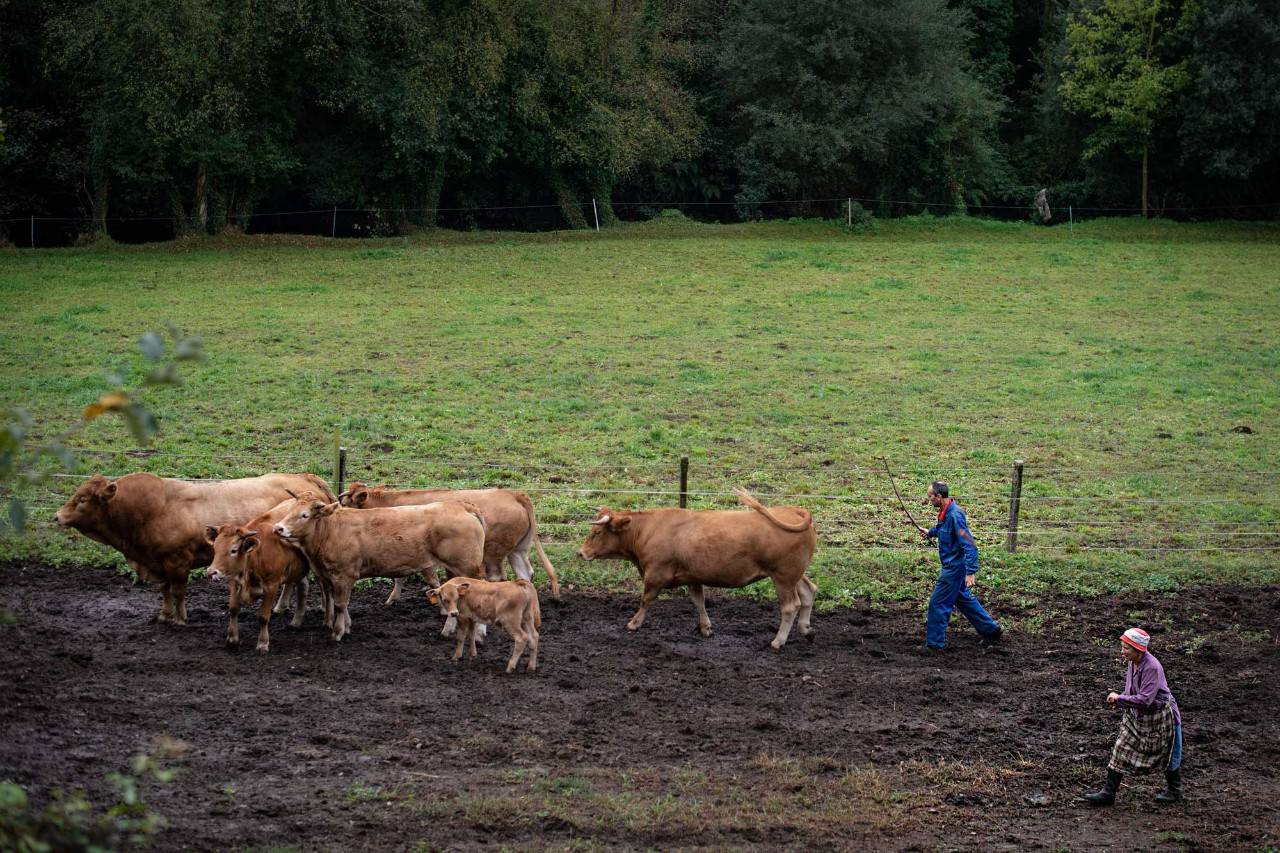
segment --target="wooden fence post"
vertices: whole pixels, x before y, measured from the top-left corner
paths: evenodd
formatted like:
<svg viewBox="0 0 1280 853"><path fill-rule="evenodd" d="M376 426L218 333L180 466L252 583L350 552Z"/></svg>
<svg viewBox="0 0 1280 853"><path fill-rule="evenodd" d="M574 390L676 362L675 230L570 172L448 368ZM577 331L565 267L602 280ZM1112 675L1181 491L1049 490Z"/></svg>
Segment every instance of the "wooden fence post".
<svg viewBox="0 0 1280 853"><path fill-rule="evenodd" d="M593 208L593 215L595 223L595 228L596 232L600 232L600 225L598 215L598 210L596 200L593 196L592 202Z"/></svg>
<svg viewBox="0 0 1280 853"><path fill-rule="evenodd" d="M1006 550L1010 553L1015 553L1017 545L1017 530L1019 517L1024 461L1020 460L1014 460L1009 509L1009 517L1007 529Z"/></svg>
<svg viewBox="0 0 1280 853"><path fill-rule="evenodd" d="M335 469L335 478L337 486L337 492L340 494L344 489L345 481L347 470L347 448L344 446L339 446Z"/></svg>
<svg viewBox="0 0 1280 853"><path fill-rule="evenodd" d="M680 483L679 508L687 508L688 486L688 466L689 460L687 456L682 456L680 460Z"/></svg>
<svg viewBox="0 0 1280 853"><path fill-rule="evenodd" d="M337 209L335 204L333 208L331 230L331 238L336 238L336 219Z"/></svg>

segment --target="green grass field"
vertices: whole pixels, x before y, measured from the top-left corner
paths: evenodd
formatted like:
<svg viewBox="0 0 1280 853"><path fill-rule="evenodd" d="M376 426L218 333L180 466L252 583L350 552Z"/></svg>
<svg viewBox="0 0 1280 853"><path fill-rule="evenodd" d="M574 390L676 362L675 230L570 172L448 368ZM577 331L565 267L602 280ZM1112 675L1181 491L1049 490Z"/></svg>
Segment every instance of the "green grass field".
<svg viewBox="0 0 1280 853"><path fill-rule="evenodd" d="M107 389L102 374L117 367L141 377L138 336L169 321L204 337L209 362L185 368L186 384L144 391L162 426L153 455L125 454L134 446L120 422L103 417L77 435L83 470L226 478L282 469L332 474L336 441L350 448L350 478L403 485L505 485L531 491L552 557L570 583L631 587L635 571L619 564L583 564L573 554L597 506L674 506L680 455L690 456L692 507L731 506L733 484L814 509L822 542L814 568L828 604L864 596L924 596L937 559L906 526L879 461L887 456L916 516L927 479L949 478L980 539L986 583L1029 595L1049 585L1089 593L1132 587L1167 590L1188 582L1275 582L1280 536L1276 424L1280 409L1280 227L1103 220L1068 228L925 218L884 222L863 233L817 222L716 226L663 220L590 234L432 233L402 240L336 241L305 238L221 238L152 246L0 253L0 405L28 408L47 437ZM105 550L45 527L0 549L7 556L115 563ZM1019 554L1004 553L1011 461L1026 459ZM46 518L75 484L63 478L28 494L38 515Z"/></svg>

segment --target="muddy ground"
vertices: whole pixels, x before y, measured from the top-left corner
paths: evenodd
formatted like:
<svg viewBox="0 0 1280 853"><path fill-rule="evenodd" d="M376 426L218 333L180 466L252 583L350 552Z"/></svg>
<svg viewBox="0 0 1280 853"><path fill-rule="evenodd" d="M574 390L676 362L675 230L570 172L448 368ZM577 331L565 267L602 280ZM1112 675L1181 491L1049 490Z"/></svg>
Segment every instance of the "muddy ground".
<svg viewBox="0 0 1280 853"><path fill-rule="evenodd" d="M715 637L696 637L692 605L683 597L660 601L638 634L624 630L635 599L567 591L560 604L544 596L542 667L535 675L502 673L510 641L495 637L474 665L455 666L417 587L397 605L383 607L384 588L356 594L352 636L330 645L315 609L296 632L277 617L270 654L253 652L254 618L242 612L241 631L249 645L237 653L223 650L224 593L209 581L194 582L185 629L155 623L158 595L109 572L14 565L0 568L0 602L14 622L0 627L0 776L24 784L41 803L52 788L83 788L99 804L110 801L106 776L166 735L185 744L174 781L145 786L146 798L170 823L154 842L158 849L374 849L792 847L906 849L1263 849L1280 844L1280 656L1277 651L1280 590L1201 589L1170 596L987 598L1009 629L1009 642L995 651L980 650L968 625L953 621L952 648L937 656L920 652L921 614L914 605L815 613L816 642L795 638L780 654L764 649L776 626L775 606L720 594L708 600ZM1101 777L1117 721L1102 699L1124 685L1113 638L1134 622L1150 629L1185 718L1187 803L1162 809L1151 802L1158 778L1128 779L1118 807L1093 811L1075 800Z"/></svg>

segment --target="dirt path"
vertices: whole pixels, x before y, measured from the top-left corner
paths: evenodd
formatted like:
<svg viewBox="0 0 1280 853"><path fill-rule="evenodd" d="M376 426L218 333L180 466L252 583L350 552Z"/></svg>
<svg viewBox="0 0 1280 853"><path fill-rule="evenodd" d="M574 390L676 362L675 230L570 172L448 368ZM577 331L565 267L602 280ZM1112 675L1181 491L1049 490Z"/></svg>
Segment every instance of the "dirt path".
<svg viewBox="0 0 1280 853"><path fill-rule="evenodd" d="M993 610L1014 629L1005 648L984 653L967 626L953 621L953 649L934 657L917 650L923 620L916 607L816 613L817 642L796 639L779 654L764 649L776 626L775 606L719 595L708 604L716 633L709 641L695 636L692 606L685 598L658 602L640 633L624 631L635 600L573 593L558 604L544 596L543 669L533 677L502 673L509 641L497 636L475 666L455 666L416 585L398 605L383 608L381 588L356 594L351 637L331 646L313 610L304 629L291 632L277 616L268 656L251 651L256 625L242 618L247 651L225 652L223 590L204 580L193 585L188 628L155 625L158 595L101 571L11 566L0 569L0 602L17 620L0 628L0 775L36 789L82 787L100 802L109 790L104 778L164 734L187 744L175 781L148 789L148 799L171 823L155 845L162 849L223 849L283 845L307 849L472 847L493 844L533 847L874 846L884 849L1158 848L1260 849L1280 844L1280 657L1277 653L1279 590L1206 589L1150 599L1135 595L1088 601L1046 595L1025 607L989 595ZM1074 799L1099 781L1116 723L1101 698L1124 684L1113 637L1131 622L1149 628L1186 718L1188 803L1163 810L1149 801L1158 779L1130 780L1114 810L1092 811Z"/></svg>

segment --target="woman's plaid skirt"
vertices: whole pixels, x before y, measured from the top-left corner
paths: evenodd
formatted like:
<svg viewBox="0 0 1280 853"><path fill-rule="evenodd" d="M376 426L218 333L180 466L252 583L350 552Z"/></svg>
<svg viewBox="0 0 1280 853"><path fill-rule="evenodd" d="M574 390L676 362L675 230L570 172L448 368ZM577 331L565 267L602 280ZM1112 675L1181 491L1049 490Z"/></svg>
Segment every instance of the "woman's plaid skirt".
<svg viewBox="0 0 1280 853"><path fill-rule="evenodd" d="M1133 709L1124 709L1120 731L1107 768L1119 772L1163 770L1168 767L1176 729L1176 724L1171 702L1159 711L1149 714L1138 715Z"/></svg>

